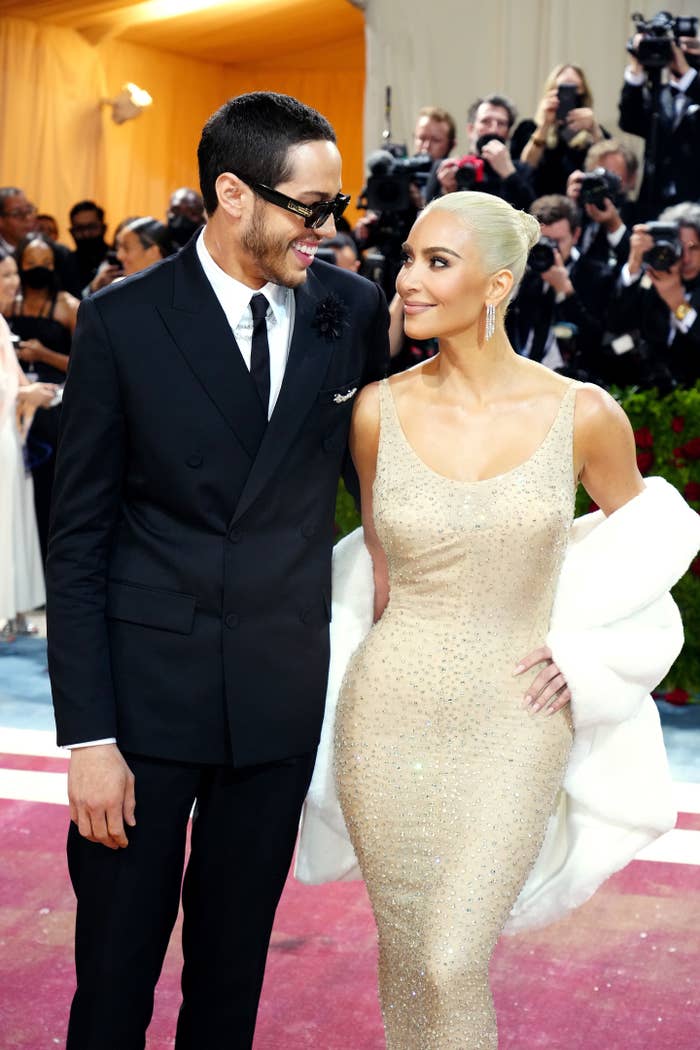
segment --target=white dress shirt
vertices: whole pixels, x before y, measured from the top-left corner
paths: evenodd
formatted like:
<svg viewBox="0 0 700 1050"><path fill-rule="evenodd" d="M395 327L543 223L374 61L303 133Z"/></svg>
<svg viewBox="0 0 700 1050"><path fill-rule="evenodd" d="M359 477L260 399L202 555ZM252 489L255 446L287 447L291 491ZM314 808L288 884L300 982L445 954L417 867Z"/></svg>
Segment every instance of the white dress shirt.
<svg viewBox="0 0 700 1050"><path fill-rule="evenodd" d="M295 302L292 290L269 282L259 289L251 289L222 270L210 255L205 243L203 230L196 242L196 251L205 274L226 316L246 367L250 372L251 360L253 321L249 303L252 296L258 292L265 296L269 304L266 317L270 362L270 396L268 408L268 420L272 414L280 392L286 367L294 324ZM116 738L107 738L66 745L68 749L116 743Z"/></svg>

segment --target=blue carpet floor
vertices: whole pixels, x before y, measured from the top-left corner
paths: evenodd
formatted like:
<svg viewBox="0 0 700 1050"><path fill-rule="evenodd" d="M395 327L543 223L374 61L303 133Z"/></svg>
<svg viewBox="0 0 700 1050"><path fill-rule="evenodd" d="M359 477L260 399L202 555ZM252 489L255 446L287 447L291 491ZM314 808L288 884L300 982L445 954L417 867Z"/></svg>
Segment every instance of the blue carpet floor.
<svg viewBox="0 0 700 1050"><path fill-rule="evenodd" d="M42 730L53 730L54 726L46 659L46 642L44 638L18 638L13 644L0 643L0 727ZM674 781L700 782L700 704L677 707L661 701L659 707L665 740Z"/></svg>

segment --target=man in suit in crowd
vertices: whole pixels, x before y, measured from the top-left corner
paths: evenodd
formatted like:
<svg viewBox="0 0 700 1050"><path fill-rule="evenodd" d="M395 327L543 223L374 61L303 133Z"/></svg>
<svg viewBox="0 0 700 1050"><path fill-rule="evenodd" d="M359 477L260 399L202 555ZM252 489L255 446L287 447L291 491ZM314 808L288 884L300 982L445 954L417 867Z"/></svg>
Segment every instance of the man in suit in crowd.
<svg viewBox="0 0 700 1050"><path fill-rule="evenodd" d="M631 228L635 221L636 204L629 196L635 189L639 164L636 155L628 147L613 139L604 139L590 147L585 162L585 171L577 170L570 175L567 182L567 195L577 206L581 206L580 193L584 176L601 169L619 179L619 190L617 194L610 193L599 204L583 203L584 215L581 234L577 247L582 255L589 255L603 262L608 262L620 269L627 259Z"/></svg>
<svg viewBox="0 0 700 1050"><path fill-rule="evenodd" d="M535 197L530 180L530 169L524 164L511 158L508 143L518 114L512 102L506 97L492 94L475 100L469 108L467 127L470 154L469 158L448 158L435 162L426 186L424 195L426 203L438 196L461 189L470 189L491 193L504 199L518 209L527 209ZM469 185L464 183L466 173L461 164L466 159L474 171Z"/></svg>
<svg viewBox="0 0 700 1050"><path fill-rule="evenodd" d="M516 351L554 369L568 368L597 375L600 342L604 331L607 306L614 284L614 267L597 259L580 255L577 248L581 227L581 215L572 200L564 195L547 195L535 201L529 211L540 221L542 236L548 239L551 248L550 265L542 272L529 267L506 318L509 337Z"/></svg>
<svg viewBox="0 0 700 1050"><path fill-rule="evenodd" d="M626 69L619 104L619 126L623 131L643 137L647 144L644 165L644 173L638 201L638 214L641 220L650 221L656 218L662 209L676 203L700 200L700 76L696 67L700 57L698 40L682 37L679 43L671 42L672 59L668 67L671 80L661 86L656 107L647 80L647 73L638 59L632 56ZM656 149L650 152L650 135L655 120L657 125ZM635 46L640 38L635 36Z"/></svg>
<svg viewBox="0 0 700 1050"><path fill-rule="evenodd" d="M652 249L654 242L643 223L633 227L628 260L621 272L616 292L610 305L609 326L614 333L627 334L630 344L629 358L636 361L640 385L667 388L675 383L690 387L700 380L700 204L685 202L666 209L659 217L659 222L678 223L681 255L677 262L664 270L654 270L644 260L645 253Z"/></svg>
<svg viewBox="0 0 700 1050"><path fill-rule="evenodd" d="M261 91L229 100L205 125L199 147L200 183L210 221L179 254L82 302L65 395L48 570L49 657L59 744L71 747L69 867L77 897L76 958L78 985L72 1006L66 1050L143 1050L161 964L178 909L188 816L197 802L183 890L183 1001L177 1024L176 1050L250 1049L272 922L290 861L321 727L327 673L334 508L354 397L363 384L384 374L387 356L387 308L379 289L356 275L313 259L346 205L334 132L323 116L294 99Z"/></svg>

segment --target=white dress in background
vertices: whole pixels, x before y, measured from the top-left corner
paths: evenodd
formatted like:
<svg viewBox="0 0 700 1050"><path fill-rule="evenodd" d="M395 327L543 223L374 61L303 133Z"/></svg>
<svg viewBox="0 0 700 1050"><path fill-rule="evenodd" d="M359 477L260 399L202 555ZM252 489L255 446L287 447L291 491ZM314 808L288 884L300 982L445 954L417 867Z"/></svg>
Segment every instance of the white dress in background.
<svg viewBox="0 0 700 1050"><path fill-rule="evenodd" d="M16 421L15 405L19 380L19 369L5 321L0 316L0 621L12 618L18 613L33 609L45 603L44 576L34 508L32 478L25 471L21 441Z"/></svg>

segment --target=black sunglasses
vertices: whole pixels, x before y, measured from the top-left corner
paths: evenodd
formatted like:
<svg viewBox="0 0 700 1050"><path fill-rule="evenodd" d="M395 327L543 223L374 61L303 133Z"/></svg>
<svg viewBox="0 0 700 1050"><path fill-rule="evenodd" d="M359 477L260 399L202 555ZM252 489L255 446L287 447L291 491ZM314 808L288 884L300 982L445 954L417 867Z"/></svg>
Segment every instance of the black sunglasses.
<svg viewBox="0 0 700 1050"><path fill-rule="evenodd" d="M254 192L266 201L302 217L306 228L319 228L325 224L331 214L336 222L343 214L350 202L350 196L338 193L336 197L330 200L320 201L307 205L272 188L260 183L247 183Z"/></svg>

